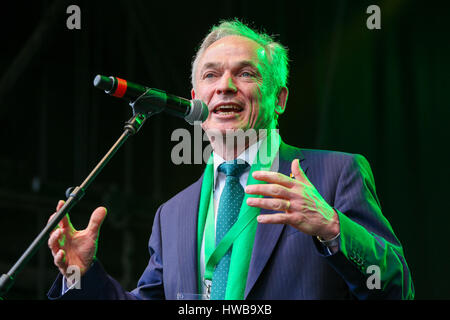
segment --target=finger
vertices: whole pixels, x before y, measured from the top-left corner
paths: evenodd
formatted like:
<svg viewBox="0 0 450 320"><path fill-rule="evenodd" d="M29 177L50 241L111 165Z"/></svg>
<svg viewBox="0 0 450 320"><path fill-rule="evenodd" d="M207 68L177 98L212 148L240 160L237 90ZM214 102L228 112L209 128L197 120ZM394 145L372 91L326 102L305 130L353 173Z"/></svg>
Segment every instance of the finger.
<svg viewBox="0 0 450 320"><path fill-rule="evenodd" d="M257 184L255 185L247 185L245 189L245 192L249 194L261 195L266 196L277 198L286 199L294 199L296 195L296 194L292 192L287 188L278 184Z"/></svg>
<svg viewBox="0 0 450 320"><path fill-rule="evenodd" d="M48 241L48 245L51 251L53 256L57 255L56 254L60 249L59 242L58 240L61 234L61 229L56 229L56 230L52 232L50 236Z"/></svg>
<svg viewBox="0 0 450 320"><path fill-rule="evenodd" d="M302 169L300 165L299 159L294 159L291 164L291 171L294 176L296 180L306 183L310 184L309 180L306 175Z"/></svg>
<svg viewBox="0 0 450 320"><path fill-rule="evenodd" d="M66 214L66 216L62 219L61 220L55 228L55 229L59 227L64 228L69 228L73 229L73 227L70 221L68 214ZM57 205L56 208L56 212L49 217L47 224L52 220L60 209L61 209L65 202L63 200L59 200Z"/></svg>
<svg viewBox="0 0 450 320"><path fill-rule="evenodd" d="M66 214L63 219L59 222L59 226L62 228L66 228L73 229L73 227L70 221L70 219L69 214ZM57 206L57 211L58 211L62 208L65 203L65 201L61 200L59 200Z"/></svg>
<svg viewBox="0 0 450 320"><path fill-rule="evenodd" d="M61 220L59 223L59 227L66 229L72 230L74 229L70 221L69 215L67 213Z"/></svg>
<svg viewBox="0 0 450 320"><path fill-rule="evenodd" d="M47 222L47 226L49 224L52 219L53 219L56 214L56 212L52 214L49 218ZM55 229L59 227L57 225Z"/></svg>
<svg viewBox="0 0 450 320"><path fill-rule="evenodd" d="M66 214L63 219L61 219L59 223L56 226L54 230L59 229L57 228L73 229L73 227L70 221L69 215L67 214ZM57 213L53 213L48 220L47 224L49 224L53 218L54 218Z"/></svg>
<svg viewBox="0 0 450 320"><path fill-rule="evenodd" d="M66 202L63 200L59 200L56 207L56 211L59 211L64 204Z"/></svg>
<svg viewBox="0 0 450 320"><path fill-rule="evenodd" d="M246 203L250 206L265 209L279 211L286 211L290 208L290 204L291 205L289 200L273 198L272 199L262 198L248 198Z"/></svg>
<svg viewBox="0 0 450 320"><path fill-rule="evenodd" d="M98 235L100 228L105 218L107 213L107 209L104 207L97 207L99 208L95 209L90 218L90 220L87 229L93 234Z"/></svg>
<svg viewBox="0 0 450 320"><path fill-rule="evenodd" d="M290 224L291 220L291 215L284 213L274 213L276 214L271 214L259 215L256 220L260 223L267 224Z"/></svg>
<svg viewBox="0 0 450 320"><path fill-rule="evenodd" d="M281 185L287 188L291 188L296 185L295 184L295 180L291 179L288 177L282 174L277 172L267 171L256 171L251 175L257 180L264 181L268 183Z"/></svg>
<svg viewBox="0 0 450 320"><path fill-rule="evenodd" d="M61 249L55 254L54 259L54 264L59 268L63 270L65 270L67 266L66 267L65 251Z"/></svg>

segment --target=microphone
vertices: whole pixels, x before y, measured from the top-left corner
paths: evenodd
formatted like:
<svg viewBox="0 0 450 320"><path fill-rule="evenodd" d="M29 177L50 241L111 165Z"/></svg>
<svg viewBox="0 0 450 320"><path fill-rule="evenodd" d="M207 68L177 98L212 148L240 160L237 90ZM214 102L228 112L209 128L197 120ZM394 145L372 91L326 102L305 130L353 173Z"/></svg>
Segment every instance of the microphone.
<svg viewBox="0 0 450 320"><path fill-rule="evenodd" d="M169 94L161 90L148 87L133 83L123 79L111 76L109 77L101 75L97 75L94 79L93 83L95 87L102 89L108 94L129 101L130 106L132 106L134 114L139 113L150 115L164 111L172 115L185 119L188 123L192 124L196 121L205 121L209 113L208 108L204 102L196 99L190 100Z"/></svg>

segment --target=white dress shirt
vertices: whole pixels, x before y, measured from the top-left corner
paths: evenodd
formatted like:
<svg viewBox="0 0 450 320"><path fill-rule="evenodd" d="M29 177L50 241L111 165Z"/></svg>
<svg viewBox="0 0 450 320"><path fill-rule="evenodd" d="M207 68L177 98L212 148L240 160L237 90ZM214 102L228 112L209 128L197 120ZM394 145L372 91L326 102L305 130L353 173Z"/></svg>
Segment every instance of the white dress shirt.
<svg viewBox="0 0 450 320"><path fill-rule="evenodd" d="M214 186L213 193L214 211L215 225L217 222L217 215L219 202L221 194L225 185L226 177L225 173L218 171L218 167L224 162L226 162L222 157L215 153L213 153L214 165ZM265 139L262 139L249 147L236 158L246 161L249 165L240 176L240 182L244 189L245 188L250 170L253 163L256 157L259 148L261 144ZM202 241L200 257L200 271L201 279L204 279L205 267L206 264L204 251L205 247L205 233L203 233L203 237ZM206 294L206 287L202 280L202 292Z"/></svg>

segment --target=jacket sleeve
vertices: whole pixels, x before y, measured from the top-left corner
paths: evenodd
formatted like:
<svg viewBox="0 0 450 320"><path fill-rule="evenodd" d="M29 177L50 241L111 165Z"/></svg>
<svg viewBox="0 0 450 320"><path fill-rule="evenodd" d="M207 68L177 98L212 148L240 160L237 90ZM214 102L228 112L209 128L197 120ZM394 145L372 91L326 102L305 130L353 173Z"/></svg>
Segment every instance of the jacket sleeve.
<svg viewBox="0 0 450 320"><path fill-rule="evenodd" d="M380 204L376 194L374 179L368 162L362 155L352 155L343 167L339 179L334 202L334 208L338 214L340 225L340 247L337 253L325 257L333 268L339 273L357 299L414 299L414 288L410 271L406 262L402 246L389 223L382 213ZM323 247L315 240L319 252L323 252Z"/></svg>
<svg viewBox="0 0 450 320"><path fill-rule="evenodd" d="M117 300L154 299L164 299L164 294L162 272L162 257L160 235L160 226L159 219L162 206L157 211L153 225L153 228L149 243L150 258L149 263L139 281L137 288L130 292L126 291L115 279L108 275L99 261L95 260L93 264L81 279L79 289L74 288L63 293L62 283L63 278L60 273L47 294L49 300Z"/></svg>

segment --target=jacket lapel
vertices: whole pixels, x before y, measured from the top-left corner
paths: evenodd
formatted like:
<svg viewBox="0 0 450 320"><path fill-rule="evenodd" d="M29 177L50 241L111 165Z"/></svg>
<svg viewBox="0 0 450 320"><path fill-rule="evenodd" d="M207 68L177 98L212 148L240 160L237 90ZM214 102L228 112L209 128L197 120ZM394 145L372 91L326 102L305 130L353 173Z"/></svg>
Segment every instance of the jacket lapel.
<svg viewBox="0 0 450 320"><path fill-rule="evenodd" d="M198 293L198 271L197 234L198 214L201 188L203 179L203 174L202 177L185 192L182 200L182 205L178 206L178 234L179 234L177 243L178 255L178 262L181 287L175 289L185 293Z"/></svg>
<svg viewBox="0 0 450 320"><path fill-rule="evenodd" d="M244 297L245 300L256 282L268 261L285 226L281 224L258 224L251 258ZM289 176L291 172L291 162L295 159L299 159L302 169L306 174L307 168L302 153L299 149L289 146L281 142L279 156L279 172L285 175ZM261 214L271 214L275 211L265 209L261 209Z"/></svg>

